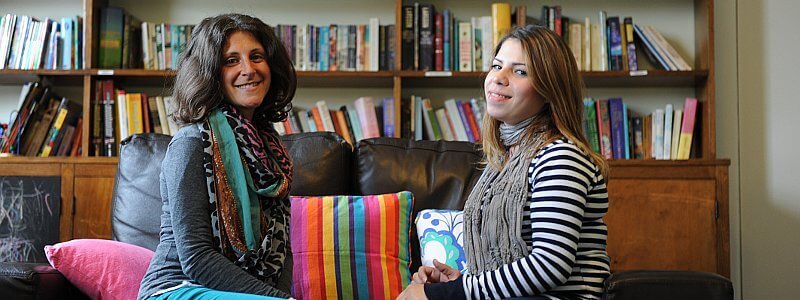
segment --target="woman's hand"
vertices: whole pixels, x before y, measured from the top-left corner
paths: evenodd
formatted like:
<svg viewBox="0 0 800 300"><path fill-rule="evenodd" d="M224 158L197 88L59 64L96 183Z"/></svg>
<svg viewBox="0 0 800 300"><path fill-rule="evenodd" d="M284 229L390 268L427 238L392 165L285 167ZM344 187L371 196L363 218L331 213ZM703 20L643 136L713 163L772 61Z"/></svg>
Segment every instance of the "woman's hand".
<svg viewBox="0 0 800 300"><path fill-rule="evenodd" d="M415 283L417 282L412 282L402 293L398 295L397 300L415 300L419 299L423 300L427 300L424 290L423 284Z"/></svg>
<svg viewBox="0 0 800 300"><path fill-rule="evenodd" d="M449 282L461 276L461 272L435 259L433 261L434 267L421 266L416 273L413 274L412 279L413 283L421 284L430 283Z"/></svg>

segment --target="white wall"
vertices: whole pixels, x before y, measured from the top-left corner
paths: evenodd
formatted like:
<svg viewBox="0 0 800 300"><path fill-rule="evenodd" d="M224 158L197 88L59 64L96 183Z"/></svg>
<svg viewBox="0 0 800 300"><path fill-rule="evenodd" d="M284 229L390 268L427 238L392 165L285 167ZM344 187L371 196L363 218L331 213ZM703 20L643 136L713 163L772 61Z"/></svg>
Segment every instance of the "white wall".
<svg viewBox="0 0 800 300"><path fill-rule="evenodd" d="M798 37L800 2L789 0L737 0L738 43L739 131L741 222L741 254L742 294L744 299L788 299L797 298L800 243L800 188L798 172L800 162L795 151L800 145L795 128L800 110L800 89L798 72L800 68L800 41Z"/></svg>

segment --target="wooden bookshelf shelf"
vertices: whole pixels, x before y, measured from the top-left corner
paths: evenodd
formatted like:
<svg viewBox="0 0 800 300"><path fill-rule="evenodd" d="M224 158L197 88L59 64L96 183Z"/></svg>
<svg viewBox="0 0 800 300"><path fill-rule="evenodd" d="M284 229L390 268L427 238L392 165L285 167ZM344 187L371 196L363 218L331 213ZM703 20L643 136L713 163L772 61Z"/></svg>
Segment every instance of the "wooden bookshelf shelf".
<svg viewBox="0 0 800 300"><path fill-rule="evenodd" d="M60 164L64 163L71 164L92 164L101 163L106 164L110 163L115 164L119 161L117 157L40 157L18 156L2 156L0 159L0 164Z"/></svg>
<svg viewBox="0 0 800 300"><path fill-rule="evenodd" d="M18 70L4 69L0 71L0 75L4 76L25 75L48 76L83 76L88 74L90 70L47 70L43 69L25 70Z"/></svg>

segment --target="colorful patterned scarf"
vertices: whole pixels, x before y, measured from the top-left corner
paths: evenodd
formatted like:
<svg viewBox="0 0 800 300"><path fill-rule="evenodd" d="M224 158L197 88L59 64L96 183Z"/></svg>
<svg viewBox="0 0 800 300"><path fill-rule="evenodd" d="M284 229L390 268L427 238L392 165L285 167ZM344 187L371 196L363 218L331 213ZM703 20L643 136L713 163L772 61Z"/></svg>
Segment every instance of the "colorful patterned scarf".
<svg viewBox="0 0 800 300"><path fill-rule="evenodd" d="M288 194L292 179L292 165L286 151L273 128L258 128L250 121L246 119L232 105L225 104L211 112L207 122L198 124L203 140L208 193L212 211L210 215L214 239L213 243L216 249L248 273L265 282L274 285L280 276L286 256L291 255L289 244L289 223L290 205Z"/></svg>

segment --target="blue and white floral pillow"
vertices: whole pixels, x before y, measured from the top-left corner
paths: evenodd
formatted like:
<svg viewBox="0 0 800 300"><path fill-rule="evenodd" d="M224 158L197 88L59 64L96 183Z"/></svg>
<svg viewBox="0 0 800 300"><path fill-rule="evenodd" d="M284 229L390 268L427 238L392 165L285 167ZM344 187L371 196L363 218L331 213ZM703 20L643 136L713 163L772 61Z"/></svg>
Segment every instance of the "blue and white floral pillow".
<svg viewBox="0 0 800 300"><path fill-rule="evenodd" d="M459 270L463 273L466 271L466 258L463 246L463 212L455 210L448 210L426 209L419 212L415 221L417 231L420 245L421 263L426 266L433 266L433 259L437 260Z"/></svg>

